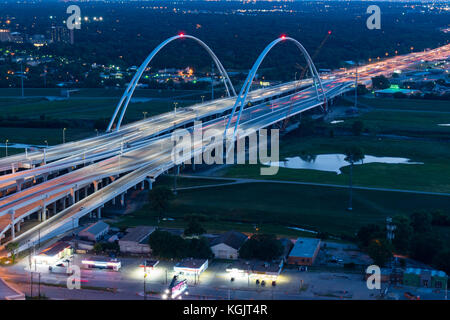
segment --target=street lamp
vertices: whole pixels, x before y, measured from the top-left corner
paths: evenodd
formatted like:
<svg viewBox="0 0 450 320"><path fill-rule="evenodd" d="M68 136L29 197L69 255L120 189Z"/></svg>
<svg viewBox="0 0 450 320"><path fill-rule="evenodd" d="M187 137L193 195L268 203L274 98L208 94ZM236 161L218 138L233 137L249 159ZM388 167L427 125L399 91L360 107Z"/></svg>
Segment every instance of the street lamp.
<svg viewBox="0 0 450 320"><path fill-rule="evenodd" d="M65 132L67 129L68 128L63 128L63 134L62 132L63 136L63 145L65 142Z"/></svg>
<svg viewBox="0 0 450 320"><path fill-rule="evenodd" d="M201 96L202 102L203 104L204 102L204 100L205 96L203 95Z"/></svg>
<svg viewBox="0 0 450 320"><path fill-rule="evenodd" d="M8 144L9 140L7 139L6 138L5 145L5 153L7 157L8 155Z"/></svg>
<svg viewBox="0 0 450 320"><path fill-rule="evenodd" d="M144 121L146 118L146 116L148 112L146 111L141 112L143 113Z"/></svg>
<svg viewBox="0 0 450 320"><path fill-rule="evenodd" d="M99 134L98 129L95 129L96 135L97 137Z"/></svg>
<svg viewBox="0 0 450 320"><path fill-rule="evenodd" d="M146 267L147 261L144 261L144 300L146 300L146 283L147 271Z"/></svg>
<svg viewBox="0 0 450 320"><path fill-rule="evenodd" d="M48 146L48 141L46 140L45 139L44 144L45 142L47 149L49 145Z"/></svg>
<svg viewBox="0 0 450 320"><path fill-rule="evenodd" d="M178 102L174 102L174 113L176 117L176 114Z"/></svg>

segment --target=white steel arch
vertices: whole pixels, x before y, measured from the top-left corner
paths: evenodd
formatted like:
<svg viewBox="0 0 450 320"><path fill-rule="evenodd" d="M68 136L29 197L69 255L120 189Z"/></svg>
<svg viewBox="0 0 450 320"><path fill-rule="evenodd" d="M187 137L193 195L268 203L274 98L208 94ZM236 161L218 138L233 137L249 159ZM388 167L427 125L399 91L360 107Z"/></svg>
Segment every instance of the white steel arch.
<svg viewBox="0 0 450 320"><path fill-rule="evenodd" d="M263 51L255 62L246 79L241 89L228 120L227 124L225 128L224 135L226 137L228 129L237 108L239 105L239 110L233 134L234 139L239 123L242 111L244 107L251 85L262 62L271 49L280 42L285 41L292 41L302 53L307 61L313 80L314 85L318 101L322 95L324 103L322 108L326 111L327 98L324 91L320 77L309 54L300 42L290 37L283 36L271 42ZM320 95L319 92L318 86L320 86Z"/></svg>
<svg viewBox="0 0 450 320"><path fill-rule="evenodd" d="M157 53L164 47L172 41L182 38L192 39L198 43L206 50L213 60L217 67L222 77L228 96L232 95L236 96L236 92L226 71L214 52L201 40L191 35L180 34L169 38L164 41L153 50L138 69L121 98L114 112L106 131L110 132L112 127L120 109L122 108L116 128L117 132L120 128L121 124L127 108L133 94L139 82L139 81L148 65Z"/></svg>

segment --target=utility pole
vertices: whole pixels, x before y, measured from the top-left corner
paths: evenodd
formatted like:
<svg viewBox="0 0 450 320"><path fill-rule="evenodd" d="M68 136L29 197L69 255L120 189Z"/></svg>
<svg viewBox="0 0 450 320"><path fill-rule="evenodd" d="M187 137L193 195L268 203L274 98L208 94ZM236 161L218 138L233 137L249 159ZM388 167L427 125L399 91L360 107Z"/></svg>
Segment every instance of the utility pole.
<svg viewBox="0 0 450 320"><path fill-rule="evenodd" d="M24 86L23 81L24 77L23 68L23 62L21 59L21 95L23 99L24 97Z"/></svg>
<svg viewBox="0 0 450 320"><path fill-rule="evenodd" d="M352 183L353 167L353 160L351 161L350 170L350 184L349 182L350 187L349 200L349 205L348 210L351 211L352 211Z"/></svg>
<svg viewBox="0 0 450 320"><path fill-rule="evenodd" d="M33 270L32 272L30 267L30 295L32 299L33 296Z"/></svg>
<svg viewBox="0 0 450 320"><path fill-rule="evenodd" d="M144 300L146 300L146 276L147 278L146 265L147 261L145 259L144 264Z"/></svg>
<svg viewBox="0 0 450 320"><path fill-rule="evenodd" d="M357 108L357 96L358 80L358 63L356 60L356 64L355 81L355 103L354 107Z"/></svg>
<svg viewBox="0 0 450 320"><path fill-rule="evenodd" d="M211 100L214 100L214 62L212 62L211 80Z"/></svg>
<svg viewBox="0 0 450 320"><path fill-rule="evenodd" d="M174 179L174 188L173 192L176 196L177 194L177 177L179 173L179 168L178 164L175 168Z"/></svg>
<svg viewBox="0 0 450 320"><path fill-rule="evenodd" d="M65 142L65 132L67 128L63 128L63 135L62 133L63 137L63 145Z"/></svg>
<svg viewBox="0 0 450 320"><path fill-rule="evenodd" d="M40 289L41 279L41 274L39 271L38 276L38 295L40 301L41 298L41 293Z"/></svg>

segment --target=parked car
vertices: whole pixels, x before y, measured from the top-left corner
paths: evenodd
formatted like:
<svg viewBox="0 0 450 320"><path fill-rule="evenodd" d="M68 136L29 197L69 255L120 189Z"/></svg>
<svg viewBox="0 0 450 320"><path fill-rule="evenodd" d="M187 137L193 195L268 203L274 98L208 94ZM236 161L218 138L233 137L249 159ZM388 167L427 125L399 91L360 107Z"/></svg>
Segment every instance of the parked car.
<svg viewBox="0 0 450 320"><path fill-rule="evenodd" d="M420 296L415 295L409 292L405 292L404 294L407 299L410 300L420 300Z"/></svg>

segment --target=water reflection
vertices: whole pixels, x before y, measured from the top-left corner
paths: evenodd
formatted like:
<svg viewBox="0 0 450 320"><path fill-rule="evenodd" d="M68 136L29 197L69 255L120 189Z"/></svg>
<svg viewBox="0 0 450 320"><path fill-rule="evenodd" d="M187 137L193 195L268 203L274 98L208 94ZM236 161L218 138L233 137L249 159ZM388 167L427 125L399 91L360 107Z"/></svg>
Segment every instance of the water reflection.
<svg viewBox="0 0 450 320"><path fill-rule="evenodd" d="M303 154L300 156L289 158L283 161L270 163L272 166L276 166L293 169L306 169L332 172L336 172L337 174L341 174L341 168L350 164L345 158L345 154L328 154L314 155ZM391 157L379 157L368 155L366 155L362 161L354 163L358 165L370 163L405 164L424 164L421 162L411 162L409 158Z"/></svg>

